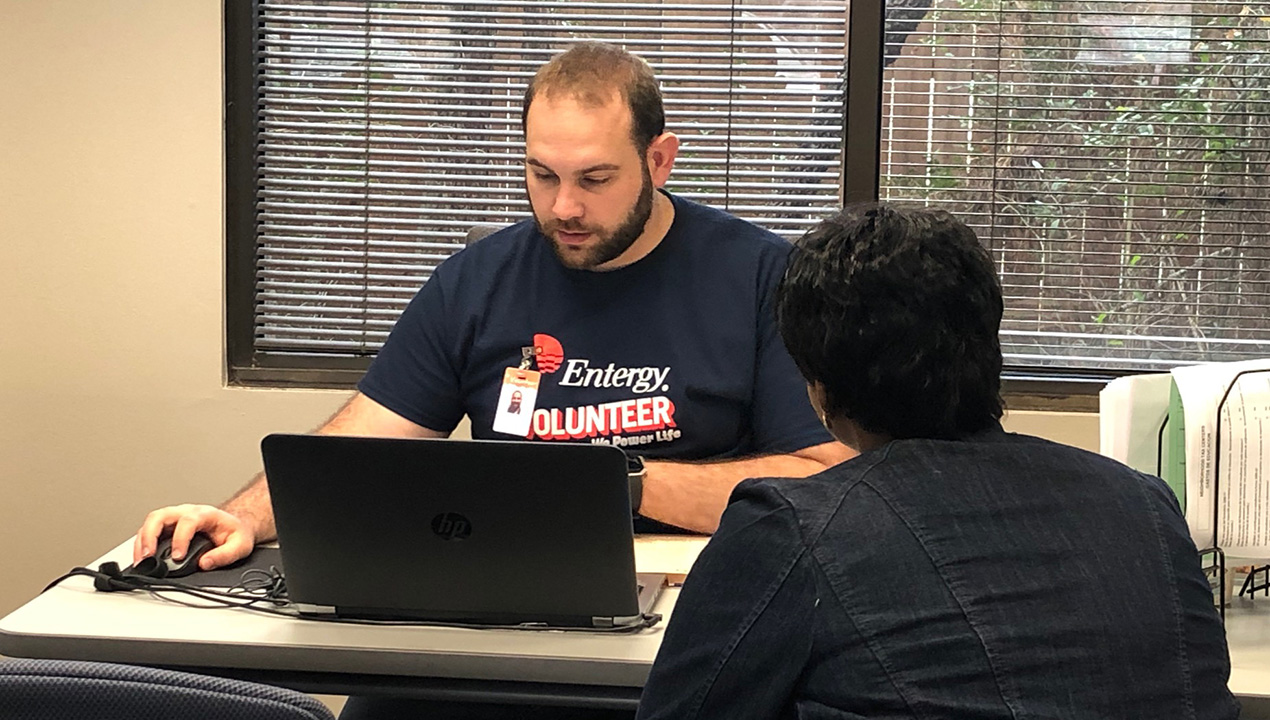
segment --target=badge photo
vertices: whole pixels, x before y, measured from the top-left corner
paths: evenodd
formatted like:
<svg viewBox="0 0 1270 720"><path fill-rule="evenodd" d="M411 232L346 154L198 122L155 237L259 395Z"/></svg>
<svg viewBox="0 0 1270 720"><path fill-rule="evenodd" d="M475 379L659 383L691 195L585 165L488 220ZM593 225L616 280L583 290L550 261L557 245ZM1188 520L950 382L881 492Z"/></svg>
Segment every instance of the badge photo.
<svg viewBox="0 0 1270 720"><path fill-rule="evenodd" d="M505 371L492 428L496 432L523 437L527 437L530 431L541 375L538 371L509 367Z"/></svg>

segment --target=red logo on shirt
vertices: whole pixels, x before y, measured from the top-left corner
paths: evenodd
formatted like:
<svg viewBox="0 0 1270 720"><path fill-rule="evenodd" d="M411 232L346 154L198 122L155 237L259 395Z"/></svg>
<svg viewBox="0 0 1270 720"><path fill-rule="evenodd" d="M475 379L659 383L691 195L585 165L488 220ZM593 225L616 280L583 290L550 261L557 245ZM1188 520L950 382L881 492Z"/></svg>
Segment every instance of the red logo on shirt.
<svg viewBox="0 0 1270 720"><path fill-rule="evenodd" d="M545 334L535 334L533 340L537 368L543 373L554 373L559 367L564 358L563 348L560 342L552 336Z"/></svg>
<svg viewBox="0 0 1270 720"><path fill-rule="evenodd" d="M555 440L589 440L593 443L627 446L676 441L683 435L676 426L674 404L668 396L648 394L669 391L668 379L671 367L619 367L614 363L593 367L588 359L576 358L566 361L561 343L554 336L538 333L533 336L533 354L538 371L551 374L566 366L558 382L559 387L624 388L640 397L591 405L560 408L537 408L533 414L528 439Z"/></svg>

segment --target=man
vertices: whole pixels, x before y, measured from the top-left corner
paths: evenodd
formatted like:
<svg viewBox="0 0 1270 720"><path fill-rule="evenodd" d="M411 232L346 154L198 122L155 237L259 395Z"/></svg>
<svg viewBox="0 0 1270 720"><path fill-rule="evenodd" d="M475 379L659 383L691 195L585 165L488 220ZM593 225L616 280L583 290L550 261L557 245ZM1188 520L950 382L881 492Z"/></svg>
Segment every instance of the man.
<svg viewBox="0 0 1270 720"><path fill-rule="evenodd" d="M1004 305L991 260L970 229L943 211L869 206L844 211L803 238L778 293L778 325L828 429L863 454L807 479L754 479L738 486L720 526L686 580L641 699L639 718L941 718L946 720L1156 718L1234 720L1239 708L1227 687L1229 663L1222 625L1179 506L1165 483L1093 453L1001 430L999 327Z"/></svg>
<svg viewBox="0 0 1270 720"><path fill-rule="evenodd" d="M646 63L614 46L582 42L538 71L524 98L526 187L534 217L483 239L441 265L405 311L351 400L316 432L324 434L434 438L447 436L466 413L476 438L609 442L648 459L638 500L639 530L679 529L713 532L732 488L743 478L758 475L805 476L846 458L850 452L825 433L805 400L796 371L774 330L770 301L790 251L789 244L745 221L661 191L671 172L680 141L665 129L660 90ZM276 535L267 484L262 473L221 507L180 505L150 512L135 538L134 559L150 555L160 534L171 529L173 556L182 556L194 531L206 532L218 545L200 560L202 570L229 564ZM527 372L538 372L536 398L509 413L510 373L524 380Z"/></svg>

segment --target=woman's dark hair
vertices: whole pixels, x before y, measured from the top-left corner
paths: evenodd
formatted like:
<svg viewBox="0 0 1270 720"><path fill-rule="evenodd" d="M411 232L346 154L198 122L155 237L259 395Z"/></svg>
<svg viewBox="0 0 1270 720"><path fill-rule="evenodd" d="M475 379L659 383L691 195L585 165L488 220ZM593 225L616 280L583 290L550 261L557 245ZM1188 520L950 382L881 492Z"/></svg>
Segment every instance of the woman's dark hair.
<svg viewBox="0 0 1270 720"><path fill-rule="evenodd" d="M1002 359L998 335L1003 309L1002 292L989 255L969 228L947 212L872 204L852 207L821 223L799 240L777 294L777 320L783 340L805 379L825 386L827 415L855 420L864 430L897 438L959 438L991 426L1001 417L1000 378Z"/></svg>

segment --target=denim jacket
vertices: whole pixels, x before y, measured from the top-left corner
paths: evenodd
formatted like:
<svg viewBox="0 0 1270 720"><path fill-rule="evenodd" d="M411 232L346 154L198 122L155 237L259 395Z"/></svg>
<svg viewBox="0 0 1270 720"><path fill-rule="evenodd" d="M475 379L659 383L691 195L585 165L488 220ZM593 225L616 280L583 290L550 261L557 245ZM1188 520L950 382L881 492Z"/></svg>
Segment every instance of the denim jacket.
<svg viewBox="0 0 1270 720"><path fill-rule="evenodd" d="M963 441L900 440L806 479L749 479L736 488L718 531L696 563L681 593L641 700L638 718L1022 718L1183 720L1238 717L1238 705L1228 690L1229 661L1224 632L1178 504L1165 483L1095 454L1031 437L1003 433L999 427Z"/></svg>

